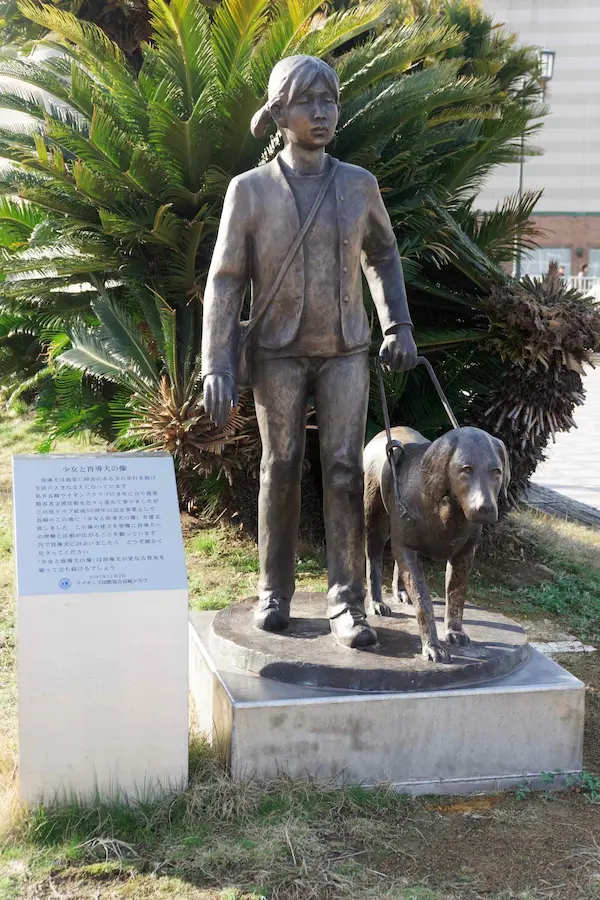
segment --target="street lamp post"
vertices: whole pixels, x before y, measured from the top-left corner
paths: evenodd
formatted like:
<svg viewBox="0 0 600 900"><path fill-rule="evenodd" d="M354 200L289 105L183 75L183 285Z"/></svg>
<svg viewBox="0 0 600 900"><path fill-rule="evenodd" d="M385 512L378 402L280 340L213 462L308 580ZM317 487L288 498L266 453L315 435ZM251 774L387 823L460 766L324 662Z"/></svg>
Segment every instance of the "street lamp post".
<svg viewBox="0 0 600 900"><path fill-rule="evenodd" d="M555 51L544 49L539 52L541 67L541 78L544 88L548 82L552 79L553 75L554 63L556 54Z"/></svg>
<svg viewBox="0 0 600 900"><path fill-rule="evenodd" d="M549 81L552 79L555 59L555 51L544 49L539 50L540 67L541 71L540 78L542 82L544 92ZM525 134L524 130L521 135L520 148L519 173L518 198L522 201L524 190L524 170ZM515 278L520 281L521 275L521 248L520 243L517 239L515 266Z"/></svg>

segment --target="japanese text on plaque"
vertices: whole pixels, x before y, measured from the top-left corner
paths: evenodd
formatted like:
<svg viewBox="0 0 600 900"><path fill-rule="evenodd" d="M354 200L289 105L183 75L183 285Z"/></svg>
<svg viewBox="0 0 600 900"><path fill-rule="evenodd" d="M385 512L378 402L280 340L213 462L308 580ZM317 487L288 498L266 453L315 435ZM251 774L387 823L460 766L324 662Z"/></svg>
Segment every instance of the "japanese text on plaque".
<svg viewBox="0 0 600 900"><path fill-rule="evenodd" d="M148 583L148 576L132 578L126 574L132 563L156 564L165 560L161 550L165 523L160 511L160 500L155 475L129 473L127 464L106 464L62 465L60 474L36 478L35 490L37 567L40 573L61 574L68 570L75 588L102 588L108 585L141 586Z"/></svg>

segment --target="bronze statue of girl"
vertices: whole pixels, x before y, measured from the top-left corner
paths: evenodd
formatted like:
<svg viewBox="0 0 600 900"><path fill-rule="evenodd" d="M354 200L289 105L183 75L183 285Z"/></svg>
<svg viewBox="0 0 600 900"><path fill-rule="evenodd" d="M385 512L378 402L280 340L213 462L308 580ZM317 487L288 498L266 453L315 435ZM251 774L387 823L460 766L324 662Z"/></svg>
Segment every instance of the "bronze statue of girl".
<svg viewBox="0 0 600 900"><path fill-rule="evenodd" d="M272 119L283 137L283 149L272 161L233 178L227 192L204 299L202 362L205 408L216 424L225 423L235 402L241 329L240 316L248 281L252 289L249 343L255 404L262 445L259 503L259 541L260 577L254 623L268 632L287 628L295 582L295 555L300 513L300 484L305 441L305 415L309 393L314 397L322 463L329 588L327 613L335 639L353 649L373 645L378 638L365 619L363 483L362 457L368 404L370 327L363 303L361 268L367 280L384 336L379 354L392 370L412 369L417 358L397 243L375 177L365 169L335 160L324 151L334 135L339 116L339 80L334 70L320 59L294 55L278 62L269 79L268 101L252 119L252 134L261 137Z"/></svg>

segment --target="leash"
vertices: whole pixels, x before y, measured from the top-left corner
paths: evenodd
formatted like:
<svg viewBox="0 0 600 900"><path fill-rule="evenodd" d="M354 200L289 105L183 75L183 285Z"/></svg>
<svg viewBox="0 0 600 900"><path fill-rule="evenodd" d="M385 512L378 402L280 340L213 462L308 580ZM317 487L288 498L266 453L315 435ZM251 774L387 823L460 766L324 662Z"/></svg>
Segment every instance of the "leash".
<svg viewBox="0 0 600 900"><path fill-rule="evenodd" d="M383 411L386 436L386 455L391 468L396 506L401 516L411 522L416 522L416 517L410 511L404 502L401 494L395 456L393 452L398 451L402 456L404 452L404 446L400 441L392 439L389 413L383 378L381 358L377 355L375 359L376 369ZM454 428L458 428L459 424L453 412L430 362L425 357L419 356L416 365L424 365L429 375L451 423Z"/></svg>
<svg viewBox="0 0 600 900"><path fill-rule="evenodd" d="M451 423L454 428L460 428L459 424L455 416L444 392L430 362L424 357L417 357L417 365L424 365L427 370L433 384Z"/></svg>

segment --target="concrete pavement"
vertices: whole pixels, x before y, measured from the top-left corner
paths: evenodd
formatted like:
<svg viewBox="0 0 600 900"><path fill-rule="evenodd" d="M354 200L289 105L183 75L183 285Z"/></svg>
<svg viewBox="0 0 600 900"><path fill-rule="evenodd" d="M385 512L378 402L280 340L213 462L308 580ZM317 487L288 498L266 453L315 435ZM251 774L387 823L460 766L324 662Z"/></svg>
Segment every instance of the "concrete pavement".
<svg viewBox="0 0 600 900"><path fill-rule="evenodd" d="M548 459L538 467L532 479L533 483L551 489L567 496L574 500L600 509L600 369L590 370L583 380L586 396L586 402L576 410L574 417L577 428L557 435L555 444L550 444L546 450Z"/></svg>

